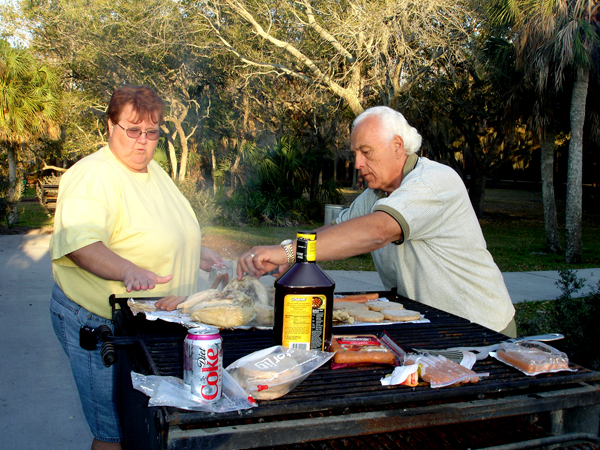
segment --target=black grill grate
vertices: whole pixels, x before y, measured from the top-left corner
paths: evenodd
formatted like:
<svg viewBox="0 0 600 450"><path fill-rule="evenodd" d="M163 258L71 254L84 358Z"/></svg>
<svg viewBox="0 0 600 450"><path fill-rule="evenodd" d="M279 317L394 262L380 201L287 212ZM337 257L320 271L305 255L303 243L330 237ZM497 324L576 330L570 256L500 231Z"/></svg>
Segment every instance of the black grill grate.
<svg viewBox="0 0 600 450"><path fill-rule="evenodd" d="M334 416L374 411L406 409L420 406L503 396L509 393L525 392L534 394L539 389L557 389L582 383L600 380L600 373L572 364L578 371L547 374L530 377L491 358L476 362L474 370L480 373L488 372L491 376L482 378L476 383L435 390L424 384L413 388L381 385L380 379L391 371L390 367L375 367L332 369L327 364L316 371L298 387L283 397L271 401L259 402L261 407L246 411L216 415L166 408L169 423L163 426L187 429L233 426L240 424L277 422L283 420ZM182 326L160 321L147 321L142 314L133 318L124 298L116 300L122 305L115 315L115 343L119 351L119 358L126 358L131 361L134 370L148 374L182 377L183 355L182 349L186 331ZM493 344L505 340L505 336L462 319L405 298L394 298L388 293L381 293L391 300L399 300L406 308L420 311L432 323L424 324L404 324L379 326L335 327L334 334L378 333L384 330L400 346L407 351L413 348L444 348L469 345L478 346ZM224 342L224 367L248 353L272 346L272 330L225 330L221 332ZM403 448L385 444L387 438L399 443L404 437L418 440L419 431L413 436L404 432L371 436L368 444L356 444L355 437L348 441L360 447L347 446L338 439L328 447L318 447L324 443L311 443L312 446L274 447L283 450L289 448ZM119 336L137 336L139 345L119 345Z"/></svg>

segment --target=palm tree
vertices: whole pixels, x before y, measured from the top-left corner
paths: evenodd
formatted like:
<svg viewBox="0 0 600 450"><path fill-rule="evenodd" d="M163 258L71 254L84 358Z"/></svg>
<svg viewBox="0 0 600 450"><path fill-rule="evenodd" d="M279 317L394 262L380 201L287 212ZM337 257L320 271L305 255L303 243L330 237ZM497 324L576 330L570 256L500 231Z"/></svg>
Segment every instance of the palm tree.
<svg viewBox="0 0 600 450"><path fill-rule="evenodd" d="M17 188L17 166L19 150L24 146L32 144L42 137L56 138L58 134L59 104L59 89L57 77L49 67L37 61L29 50L12 48L9 43L0 39L0 145L6 148L8 157L9 171L9 190L8 201L13 204L12 213L9 219L9 226L18 221L18 210L16 205L19 195Z"/></svg>
<svg viewBox="0 0 600 450"><path fill-rule="evenodd" d="M538 72L533 70L524 70L522 61L517 68L515 44L506 39L502 32L497 36L498 30L493 29L486 43L485 53L493 70L495 83L498 91L503 92L505 104L505 120L510 121L525 122L532 135L534 141L541 151L541 173L546 239L546 250L553 253L558 253L562 251L560 240L554 191L555 145L557 134L561 129L568 129L568 111L566 115L564 105L570 105L570 96L565 92L558 92L548 89L541 95L536 85Z"/></svg>
<svg viewBox="0 0 600 450"><path fill-rule="evenodd" d="M564 80L574 78L570 106L570 133L567 184L566 235L566 250L565 255L567 263L575 263L581 260L582 177L583 129L585 118L585 111L590 71L594 68L593 55L600 45L600 39L598 15L599 7L598 0L490 0L488 4L490 17L495 23L506 25L510 31L511 38L516 47L518 63L536 82L539 95L542 96L549 91L561 91ZM546 150L543 155L542 176L547 177L551 172L546 169L552 165L553 152ZM549 87L548 80L554 80L555 86ZM545 202L552 193L545 193ZM550 185L547 180L543 180L546 187Z"/></svg>

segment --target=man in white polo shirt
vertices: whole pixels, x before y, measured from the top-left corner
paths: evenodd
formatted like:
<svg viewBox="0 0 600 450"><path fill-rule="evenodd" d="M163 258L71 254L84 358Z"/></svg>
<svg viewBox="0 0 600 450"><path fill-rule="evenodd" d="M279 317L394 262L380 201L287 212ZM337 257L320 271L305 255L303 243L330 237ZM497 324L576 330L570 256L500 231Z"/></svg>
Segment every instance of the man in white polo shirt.
<svg viewBox="0 0 600 450"><path fill-rule="evenodd" d="M472 207L464 184L458 174L448 166L417 156L422 140L417 130L409 125L401 113L387 107L375 107L367 110L355 119L351 136L351 148L355 155L355 165L369 186L333 223L318 230L317 249L317 261L342 259L371 251L377 270L386 289L397 288L399 294L464 318L516 338L513 306L501 273L487 249L480 225ZM280 246L254 247L238 259L238 278L245 272L257 276L287 262L286 251Z"/></svg>

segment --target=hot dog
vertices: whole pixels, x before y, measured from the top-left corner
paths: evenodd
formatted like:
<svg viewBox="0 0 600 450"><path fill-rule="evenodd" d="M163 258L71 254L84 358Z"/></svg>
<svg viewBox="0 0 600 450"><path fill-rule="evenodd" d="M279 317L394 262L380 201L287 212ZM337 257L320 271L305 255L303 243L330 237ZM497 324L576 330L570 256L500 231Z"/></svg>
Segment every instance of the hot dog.
<svg viewBox="0 0 600 450"><path fill-rule="evenodd" d="M342 297L336 298L335 297L334 302L356 302L363 303L372 300L376 300L380 297L378 293L366 293L364 294L358 294L346 295Z"/></svg>
<svg viewBox="0 0 600 450"><path fill-rule="evenodd" d="M218 287L221 283L223 279L223 277L227 274L217 274L216 278L215 279L209 289L217 289Z"/></svg>
<svg viewBox="0 0 600 450"><path fill-rule="evenodd" d="M332 361L337 364L359 364L363 363L380 364L394 364L396 361L396 356L381 340L374 335L351 335L347 336L334 336L331 344L330 351L336 353Z"/></svg>
<svg viewBox="0 0 600 450"><path fill-rule="evenodd" d="M499 359L509 365L522 371L523 372L531 374L539 372L546 372L553 369L546 354L534 355L538 357L532 357L531 353L527 354L514 351L498 350L496 354Z"/></svg>
<svg viewBox="0 0 600 450"><path fill-rule="evenodd" d="M567 355L554 348L542 343L534 341L529 342L507 343L501 345L496 352L496 358L501 361L519 370L528 375L533 375L546 372L550 372L564 370L569 370L569 364Z"/></svg>
<svg viewBox="0 0 600 450"><path fill-rule="evenodd" d="M440 356L415 355L411 355L405 360L405 364L420 364L420 375L423 380L429 383L433 387L447 386L458 383L465 383L469 382L474 383L479 381L479 376L474 372L452 361Z"/></svg>

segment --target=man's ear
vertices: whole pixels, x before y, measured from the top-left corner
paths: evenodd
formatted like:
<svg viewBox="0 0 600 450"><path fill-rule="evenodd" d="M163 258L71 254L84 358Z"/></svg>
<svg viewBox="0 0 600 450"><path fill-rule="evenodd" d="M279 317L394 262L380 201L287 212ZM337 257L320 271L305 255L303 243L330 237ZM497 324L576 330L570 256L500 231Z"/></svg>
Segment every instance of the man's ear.
<svg viewBox="0 0 600 450"><path fill-rule="evenodd" d="M404 146L404 142L402 137L398 135L395 135L393 140L394 146L394 150L396 153L396 158L401 158L405 153Z"/></svg>

